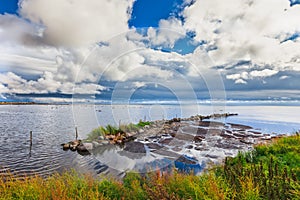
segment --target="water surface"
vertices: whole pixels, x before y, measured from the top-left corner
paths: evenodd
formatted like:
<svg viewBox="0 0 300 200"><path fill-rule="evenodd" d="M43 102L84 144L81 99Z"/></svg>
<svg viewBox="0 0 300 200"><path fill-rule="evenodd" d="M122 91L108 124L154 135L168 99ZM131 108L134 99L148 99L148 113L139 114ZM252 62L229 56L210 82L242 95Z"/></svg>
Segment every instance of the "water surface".
<svg viewBox="0 0 300 200"><path fill-rule="evenodd" d="M85 138L90 131L100 125L135 123L141 120L152 120L169 119L175 117L187 117L198 114L207 115L212 113L229 112L238 113L238 116L227 118L226 122L238 123L248 125L260 130L265 133L285 134L294 132L300 129L300 106L266 106L258 105L215 107L208 105L114 105L1 105L0 108L0 164L3 173L7 170L17 174L37 174L46 175L72 168L82 172L89 172L95 174L110 174L120 176L126 171L144 169L146 163L154 165L169 161L164 158L143 157L137 158L133 158L121 152L123 150L118 147L107 147L96 155L82 156L74 152L62 150L60 144L73 140L75 137L75 127L78 127L79 134L80 138ZM30 130L33 132L33 137L32 146L30 146L29 135ZM175 166L179 167L183 165L177 162Z"/></svg>

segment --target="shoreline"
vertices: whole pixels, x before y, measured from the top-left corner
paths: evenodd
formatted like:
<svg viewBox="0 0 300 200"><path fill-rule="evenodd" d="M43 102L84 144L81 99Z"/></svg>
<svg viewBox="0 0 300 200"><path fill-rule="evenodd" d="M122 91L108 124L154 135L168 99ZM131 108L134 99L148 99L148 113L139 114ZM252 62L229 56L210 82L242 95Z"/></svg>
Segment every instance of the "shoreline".
<svg viewBox="0 0 300 200"><path fill-rule="evenodd" d="M18 197L20 199L75 199L79 198L88 199L158 199L198 199L199 197L207 199L268 199L271 197L274 199L298 199L300 192L300 186L299 182L300 178L300 159L298 155L300 142L299 132L294 135L274 140L270 144L257 146L253 151L246 153L241 153L232 158L227 158L222 165L214 165L207 172L197 176L190 173L179 173L174 169L169 172L164 172L158 169L143 175L133 171L128 172L122 180L111 177L94 178L89 174L82 174L73 170L67 171L61 174L54 174L44 178L39 176L16 178L11 174L0 174L0 191L3 199L14 199Z"/></svg>
<svg viewBox="0 0 300 200"><path fill-rule="evenodd" d="M30 102L0 102L0 105L72 105L69 103L46 103Z"/></svg>

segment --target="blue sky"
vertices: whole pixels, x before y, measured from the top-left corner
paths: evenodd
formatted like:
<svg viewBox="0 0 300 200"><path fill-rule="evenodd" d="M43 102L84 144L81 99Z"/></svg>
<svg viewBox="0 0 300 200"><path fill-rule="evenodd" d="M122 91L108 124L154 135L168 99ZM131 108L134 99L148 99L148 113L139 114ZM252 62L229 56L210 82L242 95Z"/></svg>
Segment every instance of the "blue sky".
<svg viewBox="0 0 300 200"><path fill-rule="evenodd" d="M16 12L18 8L18 0L2 0L0 4L1 5L0 8L0 13L2 14L7 13L16 14Z"/></svg>
<svg viewBox="0 0 300 200"><path fill-rule="evenodd" d="M275 2L268 0L258 0L248 1L232 0L227 2L218 0L125 0L120 3L118 0L91 0L88 5L84 0L71 1L55 0L50 1L28 0L21 2L20 8L17 0L2 0L0 4L0 100L31 100L56 101L77 94L86 98L109 99L115 96L136 99L176 99L180 98L190 99L195 97L200 99L215 98L242 99L282 99L287 100L300 99L298 81L300 77L300 0L279 0Z"/></svg>

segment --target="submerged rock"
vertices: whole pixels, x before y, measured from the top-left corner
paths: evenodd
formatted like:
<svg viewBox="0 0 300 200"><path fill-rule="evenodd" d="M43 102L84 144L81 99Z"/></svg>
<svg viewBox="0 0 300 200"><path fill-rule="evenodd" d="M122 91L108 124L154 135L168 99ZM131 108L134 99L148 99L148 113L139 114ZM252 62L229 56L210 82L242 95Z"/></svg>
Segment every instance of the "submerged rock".
<svg viewBox="0 0 300 200"><path fill-rule="evenodd" d="M129 142L125 144L125 148L122 150L127 151L133 153L146 153L146 150L144 144L140 142L130 141L132 142Z"/></svg>
<svg viewBox="0 0 300 200"><path fill-rule="evenodd" d="M156 143L149 143L145 145L147 146L147 147L151 149L157 149L155 150L162 148L163 146Z"/></svg>

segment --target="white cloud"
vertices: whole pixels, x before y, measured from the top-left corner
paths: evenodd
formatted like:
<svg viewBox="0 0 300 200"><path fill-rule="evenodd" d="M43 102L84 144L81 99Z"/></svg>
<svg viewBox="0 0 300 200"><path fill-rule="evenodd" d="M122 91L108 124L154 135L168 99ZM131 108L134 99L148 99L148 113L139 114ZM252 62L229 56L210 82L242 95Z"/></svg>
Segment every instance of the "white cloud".
<svg viewBox="0 0 300 200"><path fill-rule="evenodd" d="M136 81L138 82L133 82L133 86L136 88L144 87L146 84L145 82L140 82Z"/></svg>
<svg viewBox="0 0 300 200"><path fill-rule="evenodd" d="M240 74L234 74L226 75L226 78L229 79L233 80L242 79L247 79L245 80L249 79L249 75L248 72L243 72Z"/></svg>
<svg viewBox="0 0 300 200"><path fill-rule="evenodd" d="M59 92L67 94L99 94L106 88L97 84L89 83L85 83L65 82L61 82L56 80L52 73L46 72L42 77L37 80L26 80L19 76L11 72L9 72L4 74L0 74L0 93L18 94L43 93L55 93Z"/></svg>
<svg viewBox="0 0 300 200"><path fill-rule="evenodd" d="M60 46L71 46L93 44L93 43L106 40L117 34L128 31L128 25L127 23L130 18L131 11L134 0L121 0L123 1L115 0L90 0L88 3L84 0L70 0L66 1L56 0L22 0L21 3L20 14L32 22L43 25L45 28L43 35L44 40L49 44Z"/></svg>
<svg viewBox="0 0 300 200"><path fill-rule="evenodd" d="M235 84L247 84L247 82L242 79L237 79L235 82Z"/></svg>
<svg viewBox="0 0 300 200"><path fill-rule="evenodd" d="M39 43L40 39L39 34L40 28L37 26L33 26L32 24L25 20L14 15L6 14L4 15L0 15L0 42L2 45L7 44L12 45L10 44L19 45L30 45L34 44Z"/></svg>
<svg viewBox="0 0 300 200"><path fill-rule="evenodd" d="M186 31L182 24L181 20L172 17L168 19L167 20L163 19L159 21L159 28L155 28L149 27L147 33L148 39L151 43L152 45L157 46L161 45L165 47L168 47L173 48L175 43L178 39L183 38L185 37Z"/></svg>
<svg viewBox="0 0 300 200"><path fill-rule="evenodd" d="M281 75L279 79L281 80L284 80L289 78L289 76L283 75L282 77Z"/></svg>
<svg viewBox="0 0 300 200"><path fill-rule="evenodd" d="M298 58L300 54L300 45L299 41L291 41L280 43L285 39L292 34L300 31L300 6L289 7L289 0L280 0L276 1L264 0L230 0L226 1L218 0L199 0L190 6L184 9L183 15L185 19L184 27L188 30L195 31L196 35L195 39L199 41L204 40L216 46L215 50L208 52L217 65L229 64L238 60L251 60L253 64L261 66L269 65L274 67L275 70L300 70Z"/></svg>
<svg viewBox="0 0 300 200"><path fill-rule="evenodd" d="M278 72L279 71L268 69L265 69L261 70L254 70L249 72L249 73L244 71L244 72L239 73L231 74L226 75L226 78L230 80L235 80L235 83L238 84L246 84L247 82L246 80L258 78L264 78L273 76L277 74Z"/></svg>
<svg viewBox="0 0 300 200"><path fill-rule="evenodd" d="M279 72L275 70L265 69L260 71L259 70L255 70L250 72L250 75L253 77L267 77L272 76L278 73Z"/></svg>

